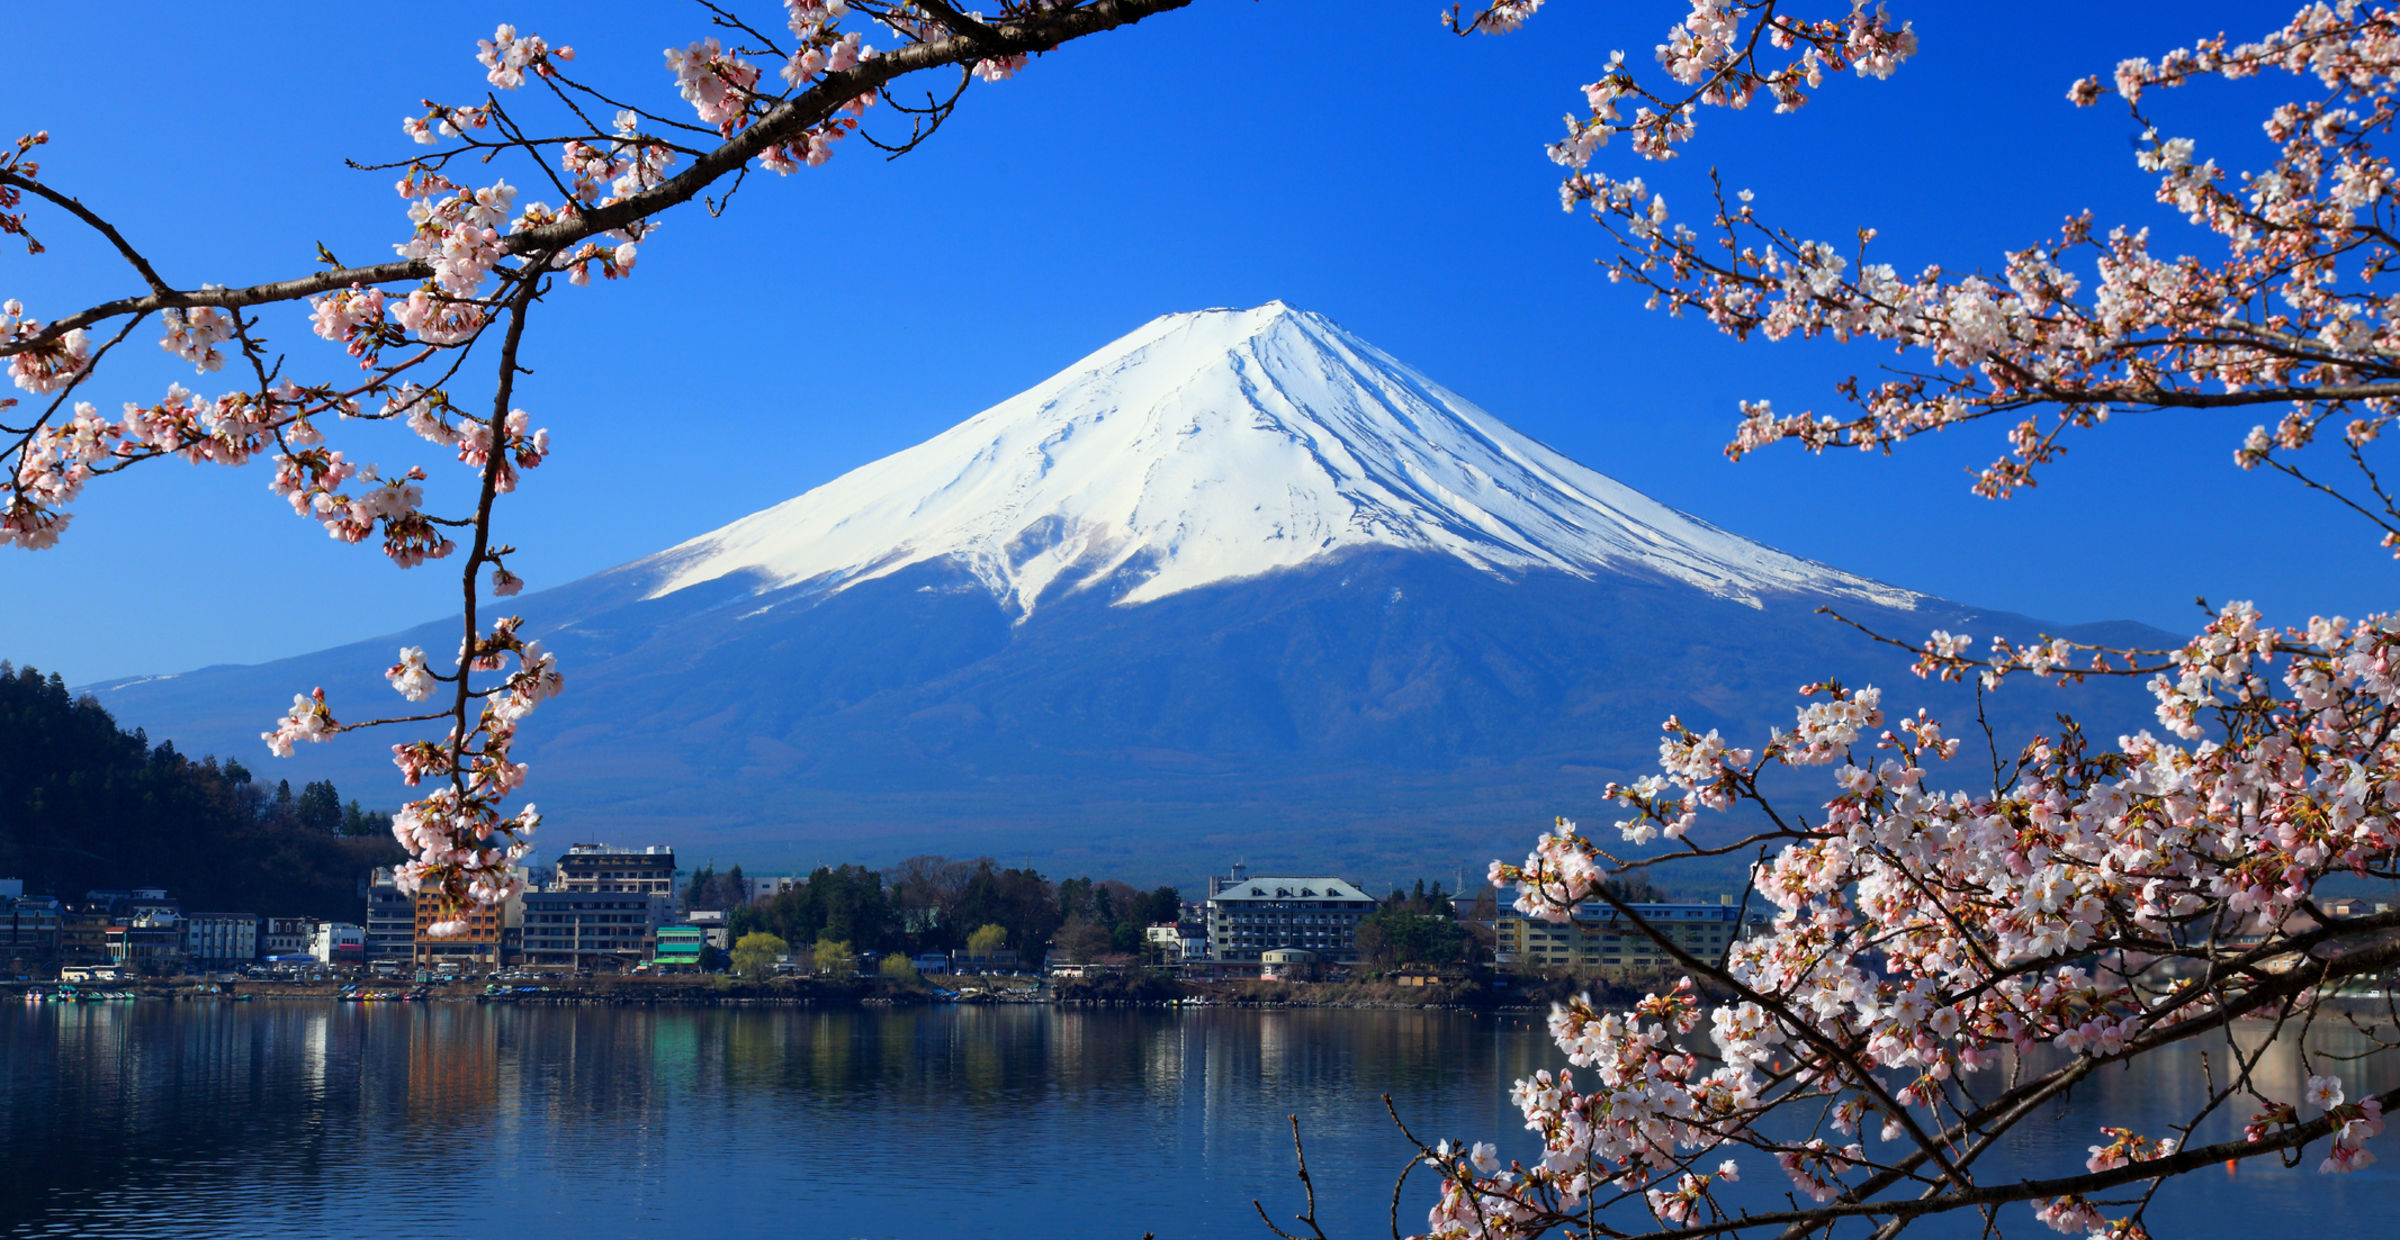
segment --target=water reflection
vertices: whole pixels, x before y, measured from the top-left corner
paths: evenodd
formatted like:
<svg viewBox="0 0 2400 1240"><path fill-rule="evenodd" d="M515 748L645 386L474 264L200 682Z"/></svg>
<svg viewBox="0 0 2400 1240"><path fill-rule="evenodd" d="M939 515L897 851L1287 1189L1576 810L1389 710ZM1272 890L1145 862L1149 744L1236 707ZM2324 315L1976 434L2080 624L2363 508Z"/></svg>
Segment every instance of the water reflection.
<svg viewBox="0 0 2400 1240"><path fill-rule="evenodd" d="M44 1006L0 1013L0 1237L75 1235L246 1237L387 1235L399 1218L412 1233L565 1237L701 1233L726 1236L1261 1236L1250 1199L1285 1217L1297 1204L1285 1116L1303 1122L1329 1231L1353 1237L1385 1234L1391 1176L1407 1153L1382 1110L1385 1093L1425 1136L1499 1137L1511 1154L1526 1148L1504 1094L1512 1077L1556 1062L1536 1019L1411 1012L1062 1011L1019 1006L883 1010L640 1010L259 1002ZM2291 1211L2320 1236L2385 1235L2374 1213L2395 1201L2394 1159L2340 1182L2273 1168L2210 1179L2162 1205L2160 1235L2224 1236L2234 1212ZM2104 1073L2056 1115L2014 1136L2002 1156L2037 1172L2078 1166L2102 1112L2141 1124L2193 1102L2188 1073L2152 1068ZM2304 1074L2293 1051L2277 1046L2261 1062L2261 1087L2296 1094Z"/></svg>

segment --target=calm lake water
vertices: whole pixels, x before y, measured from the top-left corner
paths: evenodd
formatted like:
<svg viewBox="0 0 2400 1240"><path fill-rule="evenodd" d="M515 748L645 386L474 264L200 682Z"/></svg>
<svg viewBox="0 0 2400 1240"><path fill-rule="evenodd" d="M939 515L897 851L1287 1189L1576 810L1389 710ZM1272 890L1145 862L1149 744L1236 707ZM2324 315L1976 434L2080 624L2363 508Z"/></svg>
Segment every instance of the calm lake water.
<svg viewBox="0 0 2400 1240"><path fill-rule="evenodd" d="M1507 1154L1531 1148L1504 1096L1513 1077L1557 1060L1536 1019L1425 1012L1061 1010L1033 1007L662 1011L488 1006L144 1002L118 1005L10 1005L0 1012L0 1237L766 1237L1263 1237L1252 1198L1284 1220L1299 1207L1285 1115L1301 1117L1327 1232L1338 1239L1386 1236L1392 1175L1407 1155L1378 1099L1387 1092L1420 1135L1500 1139ZM2158 1237L2390 1237L2400 1232L2400 1132L2369 1171L2344 1178L2256 1165L2195 1177L2163 1194L2150 1219ZM2099 1122L2154 1122L2195 1094L2189 1061L2105 1076L2016 1140L2007 1158L2045 1173L2076 1170ZM2280 1048L2270 1053L2270 1084L2298 1096L2298 1059ZM2018 1205L2002 1218L2010 1235L2052 1235ZM2396 1068L2387 1062L2344 1075L2388 1088ZM1909 1235L1975 1235L1965 1222L1914 1228ZM1762 1155L1748 1154L1747 1181L1779 1179ZM1424 1195L1411 1192L1402 1227L1421 1226Z"/></svg>

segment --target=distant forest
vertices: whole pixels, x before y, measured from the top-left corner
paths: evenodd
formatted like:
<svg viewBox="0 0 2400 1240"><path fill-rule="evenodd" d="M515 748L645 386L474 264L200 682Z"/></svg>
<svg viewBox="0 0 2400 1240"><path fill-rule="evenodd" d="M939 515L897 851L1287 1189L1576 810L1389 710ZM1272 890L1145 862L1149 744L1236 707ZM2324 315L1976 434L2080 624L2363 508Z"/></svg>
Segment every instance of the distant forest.
<svg viewBox="0 0 2400 1240"><path fill-rule="evenodd" d="M60 677L0 661L0 877L24 879L26 892L79 900L87 890L163 886L189 910L224 911L356 921L364 914L360 884L371 868L404 859L389 832L390 815L343 802L332 782L262 784L236 760L188 759L166 741L153 747L142 730L125 731L93 698L72 698Z"/></svg>
<svg viewBox="0 0 2400 1240"><path fill-rule="evenodd" d="M953 950L965 947L967 935L983 925L997 925L1006 933L1005 944L1028 959L1038 959L1052 942L1075 961L1142 952L1147 925L1178 920L1182 901L1176 888L1162 887L1146 894L1120 881L1074 878L1053 882L1031 869L999 868L989 857L970 862L920 855L879 873L856 865L817 868L804 883L757 903L747 903L739 866L722 876L707 868L694 875L685 894L692 908L729 908L734 936L761 930L800 945L824 939L846 942L861 950Z"/></svg>

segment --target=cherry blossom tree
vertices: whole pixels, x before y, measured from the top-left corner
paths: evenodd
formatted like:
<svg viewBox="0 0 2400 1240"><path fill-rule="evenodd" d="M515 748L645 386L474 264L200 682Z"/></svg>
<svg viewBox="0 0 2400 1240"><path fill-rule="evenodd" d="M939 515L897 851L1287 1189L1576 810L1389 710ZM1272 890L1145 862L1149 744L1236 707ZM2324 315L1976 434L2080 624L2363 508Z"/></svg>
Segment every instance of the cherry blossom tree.
<svg viewBox="0 0 2400 1240"><path fill-rule="evenodd" d="M394 715L305 691L262 738L276 754L362 728L423 723L436 731L391 747L405 784L428 790L396 814L394 832L412 855L397 877L403 889L438 891L457 909L514 894L538 816L531 804L505 811L529 773L510 753L525 716L564 685L558 661L511 616L491 618L486 602L520 591L494 510L551 452L550 433L519 403L519 350L536 307L566 286L630 277L661 214L697 199L717 213L755 171L789 177L863 143L897 155L928 139L974 87L1012 78L1040 53L1186 5L1191 0L1002 0L995 16L970 16L942 0L785 0L780 25L755 26L712 2L694 8L704 37L665 52L666 91L597 86L578 76L574 50L504 24L475 46L488 90L472 102L427 102L399 126L421 149L411 158L368 166L389 174L406 214L390 261L351 267L320 248L290 278L240 287L172 282L101 212L41 176L42 132L0 148L0 232L37 256L50 227L90 228L122 259L132 289L56 312L0 305L0 358L21 395L0 400L0 545L39 550L60 542L85 487L154 461L270 465L274 492L340 542L374 545L403 570L448 559L459 573L464 629L457 654L403 648L386 676L419 711ZM400 421L471 474L477 490L469 510L443 513L425 505L426 465L362 461L338 445L349 422ZM194 388L103 396L103 364L147 325L161 347L195 367ZM268 349L261 326L272 314L301 319L323 343L290 356ZM487 170L497 164L520 177L530 193Z"/></svg>
<svg viewBox="0 0 2400 1240"><path fill-rule="evenodd" d="M2231 603L2180 649L2118 650L2056 640L1976 646L1962 633L1901 642L1918 676L1951 679L2142 677L2156 698L2157 729L2103 743L2069 720L1984 777L1953 774L1959 731L1923 713L1900 716L1873 686L1804 685L1794 727L1752 742L1665 722L1659 773L1610 791L1625 813L1608 842L1561 821L1521 864L1492 867L1526 915L1565 922L1584 904L1607 906L1678 962L1684 984L1619 1012L1582 998L1555 1008L1549 1028L1570 1066L1519 1080L1514 1095L1541 1156L1504 1163L1492 1144L1417 1143L1441 1190L1425 1234L1437 1237L1898 1234L1928 1216L1968 1211L1989 1235L2036 1220L2069 1235L2143 1237L2151 1197L2171 1178L2231 1160L2271 1158L2336 1174L2365 1167L2398 1091L2365 1084L2391 1065L2400 1010L2360 1011L2333 992L2400 967L2400 914L2336 902L2327 884L2400 875L2400 612L2276 627L2248 603ZM2400 401L2400 304L2373 288L2400 260L2393 164L2376 149L2400 116L2400 14L2354 3L2312 5L2253 43L2210 38L2067 86L2074 107L2117 98L2144 133L2137 160L2158 178L2157 197L2209 252L2168 255L2149 229L2069 218L2056 238L2005 254L1998 274L1902 273L1871 258L1872 229L1841 246L1774 227L1746 191L1679 216L1643 178L1602 169L1602 152L1621 136L1639 163L1676 159L1711 108L1797 110L1831 77L1887 78L1915 53L1915 33L1876 7L1802 17L1778 0L1696 0L1657 46L1655 74L1610 56L1550 156L1567 169L1563 205L1590 213L1614 244L1607 277L1738 339L1826 338L1883 344L1902 359L1885 379L1842 383L1843 414L1778 414L1767 400L1744 404L1729 456L1780 444L1892 452L1921 433L1994 418L2006 424L2006 449L1973 483L1980 495L2004 499L2113 413L2259 406L2266 421L2230 450L2237 467L2286 474L2400 548L2400 516L2374 455ZM1990 1168L2005 1137L2114 1066L2197 1047L2204 1070L2184 1119L2165 1130L2099 1129L2083 1172L2037 1180ZM1757 854L1753 892L1776 910L1766 931L1703 959L1651 926L1604 881L1696 859ZM2264 75L2291 79L2301 97L2265 117L2274 163L2232 178L2197 140L2173 135L2162 106L2172 88ZM1527 24L1542 0L1502 0L1444 18L1460 34L1506 34ZM1799 767L1831 767L1828 798L1799 808L1770 793ZM2307 1085L2288 1097L2259 1065L2274 1039L2299 1055ZM2335 1057L2315 1038L2334 1024L2369 1048ZM2195 1140L2224 1117L2248 1118L2238 1138Z"/></svg>

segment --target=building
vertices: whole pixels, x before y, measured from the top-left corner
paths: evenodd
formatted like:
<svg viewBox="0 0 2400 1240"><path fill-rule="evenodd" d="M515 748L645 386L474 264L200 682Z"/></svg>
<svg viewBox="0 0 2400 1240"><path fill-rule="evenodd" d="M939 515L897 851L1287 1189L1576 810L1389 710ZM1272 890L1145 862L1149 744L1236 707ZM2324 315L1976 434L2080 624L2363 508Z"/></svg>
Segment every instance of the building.
<svg viewBox="0 0 2400 1240"><path fill-rule="evenodd" d="M521 925L521 897L513 896L501 905L471 903L461 910L438 892L416 892L411 959L418 968L450 965L465 968L497 968L502 962L502 944L507 932ZM454 920L466 923L463 932L436 938L428 932L434 925Z"/></svg>
<svg viewBox="0 0 2400 1240"><path fill-rule="evenodd" d="M1321 963L1352 964L1358 959L1355 941L1357 925L1378 903L1356 885L1335 877L1246 877L1246 867L1236 865L1229 877L1210 877L1206 914L1209 958L1222 963L1257 963L1269 949L1298 948L1315 953Z"/></svg>
<svg viewBox="0 0 2400 1240"><path fill-rule="evenodd" d="M527 966L584 969L629 967L654 957L658 927L668 919L669 896L658 892L641 893L587 890L528 892L523 897L523 953Z"/></svg>
<svg viewBox="0 0 2400 1240"><path fill-rule="evenodd" d="M151 971L177 969L184 963L182 919L174 909L147 904L129 909L123 917L111 917L104 929L105 952L109 961L131 971Z"/></svg>
<svg viewBox="0 0 2400 1240"><path fill-rule="evenodd" d="M1319 976L1320 961L1317 952L1299 948L1276 948L1260 952L1260 976L1262 980L1313 981Z"/></svg>
<svg viewBox="0 0 2400 1240"><path fill-rule="evenodd" d="M730 937L729 914L724 910L692 910L685 919L685 923L703 929L707 945L721 951L730 951Z"/></svg>
<svg viewBox="0 0 2400 1240"><path fill-rule="evenodd" d="M304 917L270 917L263 920L259 935L259 953L260 957L296 955L308 952L315 933L315 921Z"/></svg>
<svg viewBox="0 0 2400 1240"><path fill-rule="evenodd" d="M1000 946L986 956L971 956L964 949L954 954L953 967L956 972L984 974L1015 973L1023 966L1017 950Z"/></svg>
<svg viewBox="0 0 2400 1240"><path fill-rule="evenodd" d="M29 962L56 959L60 953L61 925L64 910L60 901L51 896L23 896L19 880L7 880L15 889L13 894L0 895L0 959Z"/></svg>
<svg viewBox="0 0 2400 1240"><path fill-rule="evenodd" d="M62 908L60 915L59 957L64 963L92 965L109 961L106 932L113 920L109 908L88 904Z"/></svg>
<svg viewBox="0 0 2400 1240"><path fill-rule="evenodd" d="M373 871L366 900L365 937L365 955L370 963L382 961L405 963L413 960L416 922L416 898L398 889L391 869L380 868ZM307 951L307 943L303 942L291 949L296 952Z"/></svg>
<svg viewBox="0 0 2400 1240"><path fill-rule="evenodd" d="M805 886L804 878L796 876L753 876L745 877L745 884L749 888L748 898L751 903L767 901L786 892Z"/></svg>
<svg viewBox="0 0 2400 1240"><path fill-rule="evenodd" d="M205 969L236 969L251 963L259 956L258 915L246 913L192 912L182 920L182 951L194 967Z"/></svg>
<svg viewBox="0 0 2400 1240"><path fill-rule="evenodd" d="M1185 923L1156 923L1145 928L1145 940L1149 950L1163 964L1178 964L1188 960L1205 960L1209 951L1206 926L1204 920Z"/></svg>
<svg viewBox="0 0 2400 1240"><path fill-rule="evenodd" d="M1183 940L1178 926L1173 923L1153 923L1145 928L1145 945L1151 957L1169 963L1179 962L1183 957Z"/></svg>
<svg viewBox="0 0 2400 1240"><path fill-rule="evenodd" d="M1505 899L1495 926L1497 964L1517 972L1564 972L1620 981L1674 969L1674 958L1606 903L1593 901L1578 906L1566 924L1529 918L1513 910L1513 894ZM1632 912L1688 954L1712 962L1720 961L1734 942L1764 929L1768 915L1754 910L1745 916L1729 895L1716 904L1670 903L1628 905Z"/></svg>
<svg viewBox="0 0 2400 1240"><path fill-rule="evenodd" d="M663 896L672 904L676 897L676 864L673 849L661 845L637 849L611 847L603 844L575 844L559 859L554 890Z"/></svg>
<svg viewBox="0 0 2400 1240"><path fill-rule="evenodd" d="M701 926L689 924L659 926L655 932L655 945L652 963L663 968L699 968L704 950L708 947L707 930Z"/></svg>
<svg viewBox="0 0 2400 1240"><path fill-rule="evenodd" d="M315 923L307 949L308 955L320 964L332 966L356 966L364 963L366 935L364 927L350 923Z"/></svg>

